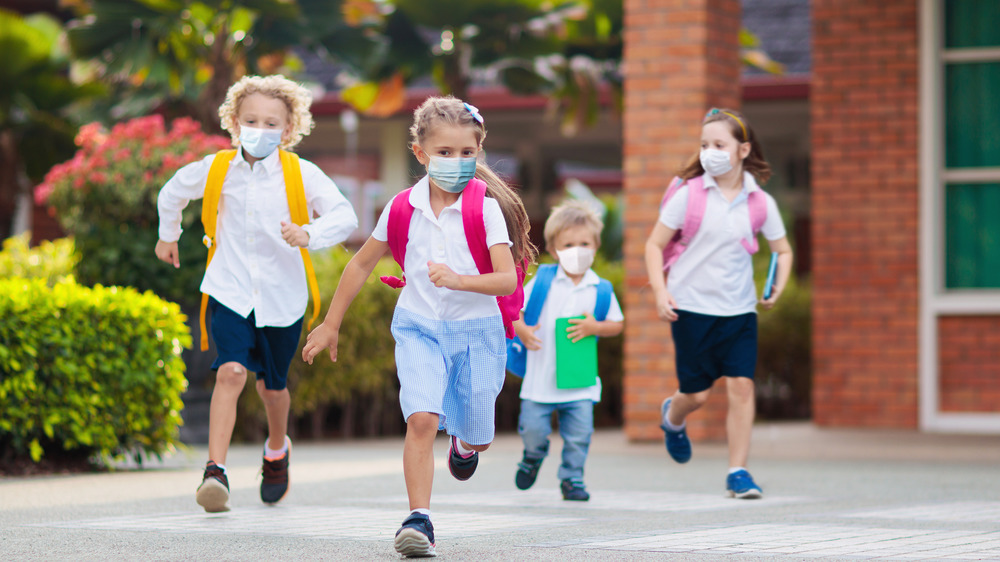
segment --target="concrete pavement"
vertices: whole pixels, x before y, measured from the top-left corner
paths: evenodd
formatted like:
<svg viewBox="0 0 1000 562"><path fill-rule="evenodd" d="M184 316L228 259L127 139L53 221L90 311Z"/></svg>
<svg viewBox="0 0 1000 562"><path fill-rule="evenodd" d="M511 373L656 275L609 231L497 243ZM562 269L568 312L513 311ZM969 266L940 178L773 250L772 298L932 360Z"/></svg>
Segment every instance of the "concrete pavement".
<svg viewBox="0 0 1000 562"><path fill-rule="evenodd" d="M829 430L798 423L756 425L750 469L766 494L763 500L735 500L724 497L726 453L724 444L695 444L693 461L681 466L668 459L662 444L629 444L619 431L598 431L591 448L586 481L593 500L582 504L561 501L556 474L562 444L556 436L535 487L523 493L512 485L521 446L517 435L503 434L482 458L477 474L468 483L453 480L445 464L447 440L439 438L432 512L440 560L739 560L864 559L913 560L1000 559L1000 437L938 435L886 430ZM278 506L266 507L258 500L260 445L233 447L229 459L233 512L208 515L195 504L194 493L206 455L204 447L180 453L140 471L126 468L115 473L0 479L0 554L14 560L396 560L391 538L407 513L401 466L402 438L295 444L291 461L292 490Z"/></svg>

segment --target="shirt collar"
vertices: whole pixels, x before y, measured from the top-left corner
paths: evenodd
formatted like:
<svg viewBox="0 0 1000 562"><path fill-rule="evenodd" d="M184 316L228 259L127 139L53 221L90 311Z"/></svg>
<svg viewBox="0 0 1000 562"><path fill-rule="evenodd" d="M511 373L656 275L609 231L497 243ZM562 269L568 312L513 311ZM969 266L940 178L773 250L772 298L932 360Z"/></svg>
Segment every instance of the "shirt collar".
<svg viewBox="0 0 1000 562"><path fill-rule="evenodd" d="M264 172L268 175L272 174L281 170L279 151L281 149L276 149L264 159L256 161L256 165L263 165ZM243 155L243 151L241 147L237 147L237 151L231 163L233 166L241 164L246 164L249 169L249 164Z"/></svg>
<svg viewBox="0 0 1000 562"><path fill-rule="evenodd" d="M430 194L429 181L429 176L425 175L412 186L409 197L409 203L416 209L429 216L433 216L433 212L431 208L429 198ZM456 209L461 213L462 195L460 195L456 202L445 208L449 209Z"/></svg>
<svg viewBox="0 0 1000 562"><path fill-rule="evenodd" d="M745 171L743 173L743 188L741 191L748 194L760 189L752 173ZM706 173L703 176L703 187L707 189L714 187L718 188L718 185L714 177Z"/></svg>
<svg viewBox="0 0 1000 562"><path fill-rule="evenodd" d="M592 268L588 268L583 277L579 286L589 285L593 285L595 286L599 284L599 278ZM558 266L555 281L563 281L572 284L572 281L560 265Z"/></svg>

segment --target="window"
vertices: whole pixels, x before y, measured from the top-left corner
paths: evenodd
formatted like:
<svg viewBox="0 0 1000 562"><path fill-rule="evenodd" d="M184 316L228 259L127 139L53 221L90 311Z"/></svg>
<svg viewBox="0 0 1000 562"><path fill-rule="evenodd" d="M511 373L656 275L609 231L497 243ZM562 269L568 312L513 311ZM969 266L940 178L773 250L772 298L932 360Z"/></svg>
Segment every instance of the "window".
<svg viewBox="0 0 1000 562"><path fill-rule="evenodd" d="M944 1L943 93L944 157L944 283L946 289L1000 289L1000 4L995 0Z"/></svg>

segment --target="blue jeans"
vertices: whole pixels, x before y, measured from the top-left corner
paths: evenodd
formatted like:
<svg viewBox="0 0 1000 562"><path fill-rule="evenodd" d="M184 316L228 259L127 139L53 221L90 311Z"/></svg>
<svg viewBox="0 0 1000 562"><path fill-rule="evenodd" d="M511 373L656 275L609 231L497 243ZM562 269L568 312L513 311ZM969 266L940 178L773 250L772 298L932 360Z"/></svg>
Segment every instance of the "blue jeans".
<svg viewBox="0 0 1000 562"><path fill-rule="evenodd" d="M549 441L548 437L552 430L551 420L553 411L557 413L560 434L564 442L562 454L562 463L558 470L558 479L563 480L570 479L582 482L584 465L593 433L593 400L583 400L561 403L540 403L522 399L518 429L524 444L524 455L527 459L540 460L548 455Z"/></svg>

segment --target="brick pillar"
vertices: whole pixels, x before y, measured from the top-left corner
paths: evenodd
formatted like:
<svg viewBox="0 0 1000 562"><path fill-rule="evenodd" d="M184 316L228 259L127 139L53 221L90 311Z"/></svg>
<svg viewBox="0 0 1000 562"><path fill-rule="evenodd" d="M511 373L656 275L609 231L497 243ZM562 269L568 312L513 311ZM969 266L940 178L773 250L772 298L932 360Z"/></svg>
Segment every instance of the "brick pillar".
<svg viewBox="0 0 1000 562"><path fill-rule="evenodd" d="M831 426L917 427L918 421L918 6L917 0L813 0L813 73L811 95L812 150L813 321L813 415L817 424Z"/></svg>
<svg viewBox="0 0 1000 562"><path fill-rule="evenodd" d="M657 319L644 264L644 243L658 216L658 204L668 182L687 159L698 151L703 113L711 106L739 107L741 66L737 37L741 22L741 3L737 0L625 0L624 196L625 200L624 224L626 293L624 299L626 322L625 336L624 419L626 436L633 440L651 440L663 438L659 426L659 407L663 398L676 389L673 346L669 326ZM724 417L726 408L724 383L718 384L708 405L688 420L692 439L720 439L725 437Z"/></svg>

